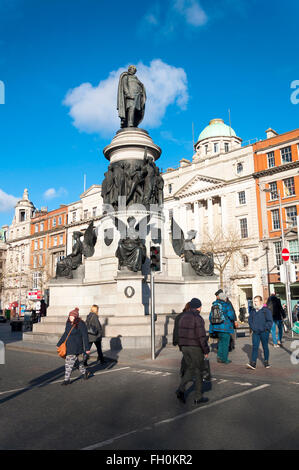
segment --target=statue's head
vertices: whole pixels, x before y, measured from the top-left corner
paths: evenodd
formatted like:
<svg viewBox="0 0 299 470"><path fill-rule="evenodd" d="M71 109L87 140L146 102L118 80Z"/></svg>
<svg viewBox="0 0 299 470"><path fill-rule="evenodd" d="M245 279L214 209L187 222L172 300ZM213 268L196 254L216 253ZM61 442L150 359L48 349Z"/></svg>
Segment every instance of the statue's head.
<svg viewBox="0 0 299 470"><path fill-rule="evenodd" d="M74 241L75 240L80 240L80 238L83 234L79 231L75 231L73 234Z"/></svg>
<svg viewBox="0 0 299 470"><path fill-rule="evenodd" d="M128 68L128 73L132 75L133 75L137 72L137 68L133 65L130 65Z"/></svg>
<svg viewBox="0 0 299 470"><path fill-rule="evenodd" d="M135 226L136 220L133 216L130 216L127 220L129 227L133 227Z"/></svg>
<svg viewBox="0 0 299 470"><path fill-rule="evenodd" d="M196 236L197 232L196 230L192 230L188 231L188 238L189 240L193 240Z"/></svg>

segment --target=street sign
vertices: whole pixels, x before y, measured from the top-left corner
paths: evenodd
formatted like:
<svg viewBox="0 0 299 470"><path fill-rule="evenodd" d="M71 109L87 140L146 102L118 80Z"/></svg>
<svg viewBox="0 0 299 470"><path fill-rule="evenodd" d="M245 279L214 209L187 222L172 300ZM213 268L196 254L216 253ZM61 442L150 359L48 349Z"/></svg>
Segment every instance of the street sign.
<svg viewBox="0 0 299 470"><path fill-rule="evenodd" d="M289 272L290 276L290 283L295 283L297 279L296 278L296 265L292 263L290 263L290 268Z"/></svg>
<svg viewBox="0 0 299 470"><path fill-rule="evenodd" d="M28 298L31 300L40 300L42 295L42 294L40 290L34 290L36 291L32 291L28 292Z"/></svg>
<svg viewBox="0 0 299 470"><path fill-rule="evenodd" d="M284 261L288 261L290 256L289 250L286 248L285 247L282 251L282 258Z"/></svg>

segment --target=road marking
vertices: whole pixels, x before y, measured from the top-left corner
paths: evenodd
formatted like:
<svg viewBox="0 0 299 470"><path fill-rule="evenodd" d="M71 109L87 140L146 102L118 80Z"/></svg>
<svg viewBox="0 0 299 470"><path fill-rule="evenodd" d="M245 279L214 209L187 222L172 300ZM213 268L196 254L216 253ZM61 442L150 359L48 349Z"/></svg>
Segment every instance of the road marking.
<svg viewBox="0 0 299 470"><path fill-rule="evenodd" d="M233 382L233 384L243 386L252 386L252 384L250 383L245 383L247 382L241 383L243 382Z"/></svg>
<svg viewBox="0 0 299 470"><path fill-rule="evenodd" d="M130 369L130 366L126 366L128 367L124 367L116 369L106 370L94 373L93 372L93 376L102 375L105 374L109 373L123 370L128 369ZM63 378L62 380L58 380L54 382L50 382L49 384L53 384L61 382L65 381L64 380ZM42 384L38 386L40 387L44 385ZM90 377L91 379L92 377L92 376Z"/></svg>
<svg viewBox="0 0 299 470"><path fill-rule="evenodd" d="M60 380L59 380L42 384L35 385L31 386L24 387L22 388L5 391L0 392L0 395L9 394L7 393L12 393L20 391L31 390L35 388L40 388L46 386L44 385L49 385L59 383L64 381L64 379ZM101 372L94 373L93 375L101 375L113 372L120 371L126 369L130 369L129 365L128 367L124 367L116 369L106 370L108 371L105 370Z"/></svg>
<svg viewBox="0 0 299 470"><path fill-rule="evenodd" d="M140 433L144 431L152 430L156 427L173 422L186 417L193 414L200 412L205 409L210 408L234 399L239 398L254 392L261 390L270 386L270 384L265 384L233 395L216 401L207 405L202 406L190 411L181 414L168 419L157 422L152 425L141 428L113 437L109 439L81 449L82 450L94 450L105 446L113 443L118 440L136 433Z"/></svg>

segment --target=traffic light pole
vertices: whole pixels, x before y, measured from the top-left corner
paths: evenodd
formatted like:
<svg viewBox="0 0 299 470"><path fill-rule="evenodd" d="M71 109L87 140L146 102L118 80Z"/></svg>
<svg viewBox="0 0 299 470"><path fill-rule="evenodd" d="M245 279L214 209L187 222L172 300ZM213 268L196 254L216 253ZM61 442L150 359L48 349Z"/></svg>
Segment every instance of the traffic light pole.
<svg viewBox="0 0 299 470"><path fill-rule="evenodd" d="M150 280L151 288L150 286L151 298L151 359L155 361L155 302L154 281L154 275L152 271L151 270Z"/></svg>

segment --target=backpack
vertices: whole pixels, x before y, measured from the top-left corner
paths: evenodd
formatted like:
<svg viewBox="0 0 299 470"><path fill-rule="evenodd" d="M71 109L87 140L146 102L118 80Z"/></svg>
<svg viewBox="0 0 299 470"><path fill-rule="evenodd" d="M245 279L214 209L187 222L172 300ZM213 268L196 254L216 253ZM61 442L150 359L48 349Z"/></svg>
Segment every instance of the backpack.
<svg viewBox="0 0 299 470"><path fill-rule="evenodd" d="M98 331L98 330L91 322L92 318L92 314L89 314L86 320L86 323L88 334L92 335L97 336L97 335L102 333L102 330Z"/></svg>
<svg viewBox="0 0 299 470"><path fill-rule="evenodd" d="M216 325L220 324L224 322L225 318L223 311L223 306L220 304L222 303L216 303L212 305L211 312L211 321L210 319L211 324L215 324Z"/></svg>

